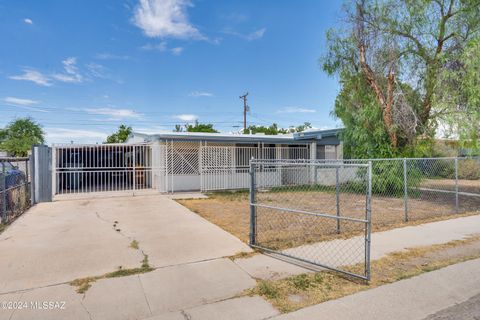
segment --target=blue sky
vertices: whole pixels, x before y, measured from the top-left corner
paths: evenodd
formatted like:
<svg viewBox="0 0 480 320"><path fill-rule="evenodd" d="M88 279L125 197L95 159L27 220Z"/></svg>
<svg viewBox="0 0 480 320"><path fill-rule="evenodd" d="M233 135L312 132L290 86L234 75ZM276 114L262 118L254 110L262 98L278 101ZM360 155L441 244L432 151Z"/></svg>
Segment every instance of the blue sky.
<svg viewBox="0 0 480 320"><path fill-rule="evenodd" d="M337 79L328 77L319 67L318 59L325 51L325 30L337 24L342 2L313 0L293 1L265 0L261 1L153 0L112 0L96 1L36 0L14 1L0 0L0 113L0 128L16 117L31 116L43 126L49 143L67 142L90 143L100 142L121 123L129 124L137 131L150 133L173 129L174 125L194 121L213 123L215 128L223 132L236 131L242 124L242 102L238 96L248 91L251 111L248 117L248 124L267 125L274 122L284 127L310 121L316 128L332 128L341 125L329 115L339 88Z"/></svg>

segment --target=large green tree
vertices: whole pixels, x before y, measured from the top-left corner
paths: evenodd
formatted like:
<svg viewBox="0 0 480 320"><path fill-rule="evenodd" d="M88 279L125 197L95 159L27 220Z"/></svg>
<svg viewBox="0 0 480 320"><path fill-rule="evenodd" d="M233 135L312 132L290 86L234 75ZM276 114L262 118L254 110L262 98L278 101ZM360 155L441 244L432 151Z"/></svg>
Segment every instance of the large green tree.
<svg viewBox="0 0 480 320"><path fill-rule="evenodd" d="M425 0L421 1L401 0L359 0L346 2L345 9L344 23L327 33L328 51L322 59L323 68L328 74L339 76L342 89L336 101L334 114L344 122L345 128L344 134L360 145L360 141L368 141L369 147L368 154L381 156L387 154L393 155L404 153L417 143L418 137L433 137L437 126L437 96L444 92L449 83L440 81L441 75L446 68L459 62L467 45L479 36L480 24L480 0ZM365 156L365 153L357 153L352 156Z"/></svg>
<svg viewBox="0 0 480 320"><path fill-rule="evenodd" d="M112 143L122 143L126 142L132 132L132 128L123 124L119 126L118 130L114 133L108 136L105 143L109 144Z"/></svg>
<svg viewBox="0 0 480 320"><path fill-rule="evenodd" d="M22 157L27 156L29 150L31 150L32 145L38 144L42 144L45 142L44 133L40 125L30 118L19 118L9 123L4 129L0 129L0 149L5 151L9 154Z"/></svg>

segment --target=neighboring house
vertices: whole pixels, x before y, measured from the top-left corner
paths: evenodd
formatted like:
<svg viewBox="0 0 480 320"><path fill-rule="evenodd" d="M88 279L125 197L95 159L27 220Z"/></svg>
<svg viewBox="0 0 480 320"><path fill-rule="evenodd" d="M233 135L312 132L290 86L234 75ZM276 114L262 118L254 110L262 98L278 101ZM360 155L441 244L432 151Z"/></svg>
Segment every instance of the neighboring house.
<svg viewBox="0 0 480 320"><path fill-rule="evenodd" d="M339 129L332 130L312 130L299 133L280 135L269 135L257 134L253 135L209 133L173 132L153 134L132 133L127 142L123 144L79 145L74 144L56 145L52 147L54 175L54 194L106 191L152 189L162 192L169 192L193 190L202 191L249 188L249 163L252 158L279 161L285 160L342 159L342 145L338 138ZM311 180L311 173L295 177L286 170L278 170L274 168L267 168L265 178L271 179L271 185L287 184L296 179Z"/></svg>
<svg viewBox="0 0 480 320"><path fill-rule="evenodd" d="M7 157L8 156L7 152L3 151L0 150L0 158L5 157Z"/></svg>

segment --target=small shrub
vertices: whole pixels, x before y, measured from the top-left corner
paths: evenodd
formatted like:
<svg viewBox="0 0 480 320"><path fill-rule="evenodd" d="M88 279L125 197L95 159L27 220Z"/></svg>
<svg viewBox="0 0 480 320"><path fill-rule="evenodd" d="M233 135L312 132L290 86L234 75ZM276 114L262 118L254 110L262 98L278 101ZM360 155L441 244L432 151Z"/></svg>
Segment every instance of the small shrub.
<svg viewBox="0 0 480 320"><path fill-rule="evenodd" d="M320 284L322 284L325 280L324 274L320 272L316 273L315 272L314 279L315 283Z"/></svg>
<svg viewBox="0 0 480 320"><path fill-rule="evenodd" d="M134 249L139 249L139 244L137 240L134 240L130 243L130 247Z"/></svg>
<svg viewBox="0 0 480 320"><path fill-rule="evenodd" d="M459 160L458 165L458 175L459 179L475 180L479 180L480 178L480 162L479 160L471 159L466 159L464 160Z"/></svg>
<svg viewBox="0 0 480 320"><path fill-rule="evenodd" d="M289 280L292 286L298 290L302 290L303 291L307 289L312 286L313 286L313 282L312 284L311 280L307 274L300 274L300 275L292 277Z"/></svg>
<svg viewBox="0 0 480 320"><path fill-rule="evenodd" d="M279 295L278 289L275 286L275 285L267 281L262 281L264 280L258 282L258 293L261 295L266 297L270 299L274 299L278 297Z"/></svg>
<svg viewBox="0 0 480 320"><path fill-rule="evenodd" d="M372 193L381 195L401 197L404 195L404 166L403 162L400 158L399 160L388 160L372 161ZM407 162L407 186L410 191L416 189L420 184L423 177L420 169L416 166L409 162ZM364 192L366 189L366 180L367 169L362 168L358 170L357 175L365 182L359 183L355 190L358 192Z"/></svg>

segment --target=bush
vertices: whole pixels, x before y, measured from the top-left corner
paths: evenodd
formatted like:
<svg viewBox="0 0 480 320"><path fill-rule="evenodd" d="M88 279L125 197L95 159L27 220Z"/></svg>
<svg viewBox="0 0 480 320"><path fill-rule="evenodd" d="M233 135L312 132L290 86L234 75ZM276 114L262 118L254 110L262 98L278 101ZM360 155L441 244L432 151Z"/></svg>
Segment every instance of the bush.
<svg viewBox="0 0 480 320"><path fill-rule="evenodd" d="M480 178L480 161L477 159L467 159L463 160L459 160L458 165L458 175L459 179L475 180L479 180Z"/></svg>
<svg viewBox="0 0 480 320"><path fill-rule="evenodd" d="M380 194L388 196L404 196L404 168L403 161L399 160L394 160L390 161L372 161L372 193L376 194ZM420 170L418 168L407 163L407 185L408 189L418 187L421 181L422 177Z"/></svg>

